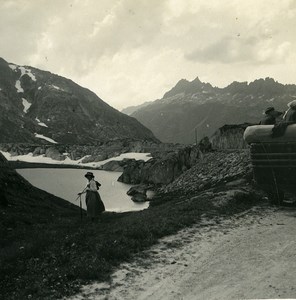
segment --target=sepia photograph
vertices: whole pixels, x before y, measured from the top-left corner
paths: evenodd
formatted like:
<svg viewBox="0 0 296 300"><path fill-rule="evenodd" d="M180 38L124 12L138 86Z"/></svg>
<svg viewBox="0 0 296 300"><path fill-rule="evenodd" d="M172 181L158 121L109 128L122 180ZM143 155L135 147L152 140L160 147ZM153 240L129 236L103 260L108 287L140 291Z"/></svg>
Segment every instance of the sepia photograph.
<svg viewBox="0 0 296 300"><path fill-rule="evenodd" d="M0 0L0 300L227 300L296 299L296 0Z"/></svg>

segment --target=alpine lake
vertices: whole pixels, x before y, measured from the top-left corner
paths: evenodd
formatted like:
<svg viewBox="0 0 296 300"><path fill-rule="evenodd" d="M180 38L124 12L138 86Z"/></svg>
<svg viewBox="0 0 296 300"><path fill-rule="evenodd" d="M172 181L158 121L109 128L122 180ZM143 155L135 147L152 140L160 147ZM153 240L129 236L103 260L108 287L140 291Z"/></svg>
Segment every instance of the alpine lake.
<svg viewBox="0 0 296 300"><path fill-rule="evenodd" d="M83 191L87 184L87 180L84 176L88 170L83 169L47 168L28 168L26 169L17 169L16 171L34 186L66 200L76 205L80 206L80 199L77 194ZM101 183L99 193L105 206L106 211L119 212L136 211L145 209L149 206L149 202L140 203L136 203L131 200L131 197L126 194L132 185L125 184L117 181L122 172L113 172L98 170L91 170L94 174L96 180ZM86 210L85 197L85 193L81 197L82 208Z"/></svg>

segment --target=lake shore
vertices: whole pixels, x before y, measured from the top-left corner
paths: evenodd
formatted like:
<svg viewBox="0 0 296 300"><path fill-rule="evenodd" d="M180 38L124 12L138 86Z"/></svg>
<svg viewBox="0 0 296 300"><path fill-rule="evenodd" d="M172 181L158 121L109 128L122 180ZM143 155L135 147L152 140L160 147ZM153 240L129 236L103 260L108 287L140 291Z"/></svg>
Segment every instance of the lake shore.
<svg viewBox="0 0 296 300"><path fill-rule="evenodd" d="M100 168L82 165L75 164L77 165L71 164L64 164L44 163L33 162L17 161L8 161L8 164L14 169L18 169L37 168L48 168L67 169L87 169L96 170Z"/></svg>

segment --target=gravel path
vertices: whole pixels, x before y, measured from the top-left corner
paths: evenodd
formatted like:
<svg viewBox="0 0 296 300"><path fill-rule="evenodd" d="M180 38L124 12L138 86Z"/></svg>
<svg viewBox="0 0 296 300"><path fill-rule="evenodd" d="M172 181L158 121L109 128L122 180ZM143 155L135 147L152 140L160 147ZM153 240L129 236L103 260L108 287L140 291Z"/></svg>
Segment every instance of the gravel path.
<svg viewBox="0 0 296 300"><path fill-rule="evenodd" d="M181 231L177 234L160 240L159 244L146 251L129 263L122 264L113 274L110 282L90 285L82 288L82 293L69 299L188 299L244 299L275 298L279 299L296 298L296 210L291 208L265 208L255 207L244 213L227 219L216 218L212 220L204 220L196 226Z"/></svg>

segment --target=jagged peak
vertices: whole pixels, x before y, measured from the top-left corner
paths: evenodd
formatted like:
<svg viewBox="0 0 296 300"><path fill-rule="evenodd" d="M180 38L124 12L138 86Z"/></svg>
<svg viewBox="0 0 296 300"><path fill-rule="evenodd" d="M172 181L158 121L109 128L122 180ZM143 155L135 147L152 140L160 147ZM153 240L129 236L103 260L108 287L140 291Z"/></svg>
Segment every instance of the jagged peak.
<svg viewBox="0 0 296 300"><path fill-rule="evenodd" d="M195 82L202 83L199 78L198 75L193 81L192 79L192 83L197 83Z"/></svg>
<svg viewBox="0 0 296 300"><path fill-rule="evenodd" d="M198 76L194 79L195 80L189 81L186 79L182 79L177 82L177 83L171 90L164 94L163 98L167 98L182 93L188 94L193 93L195 93L202 90L212 90L213 88L211 84L209 83L205 83L201 81L200 80Z"/></svg>

